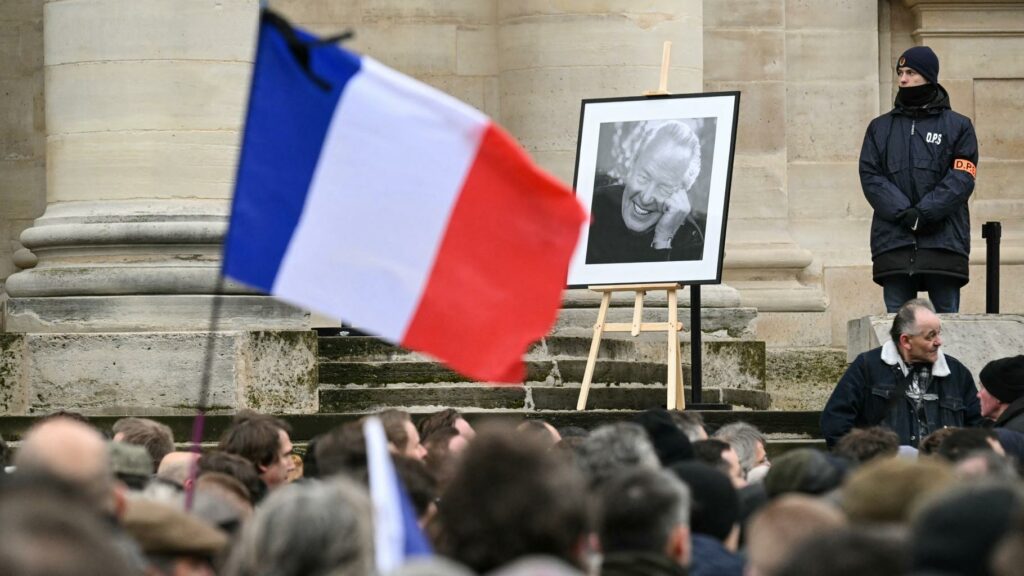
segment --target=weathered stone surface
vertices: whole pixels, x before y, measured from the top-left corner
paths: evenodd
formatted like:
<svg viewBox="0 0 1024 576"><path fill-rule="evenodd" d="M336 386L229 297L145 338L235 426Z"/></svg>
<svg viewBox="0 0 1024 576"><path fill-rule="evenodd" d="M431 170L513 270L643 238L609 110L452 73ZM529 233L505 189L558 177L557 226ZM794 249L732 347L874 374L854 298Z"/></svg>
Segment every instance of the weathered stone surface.
<svg viewBox="0 0 1024 576"><path fill-rule="evenodd" d="M247 407L266 413L313 413L319 410L317 336L314 331L302 331L263 331L246 333L236 358L236 379L242 382L243 398L238 399Z"/></svg>
<svg viewBox="0 0 1024 576"><path fill-rule="evenodd" d="M663 385L646 385L640 386L631 385L627 386L593 386L589 389L586 410L641 410L666 407L667 391ZM532 386L530 392L536 410L575 410L579 396L579 386L554 387L548 386ZM706 403L719 402L720 391L716 389L703 390L702 402ZM688 401L691 396L691 390L687 387L684 391L684 397Z"/></svg>
<svg viewBox="0 0 1024 576"><path fill-rule="evenodd" d="M821 410L838 381L846 370L847 364L846 355L844 349L820 348L788 349L770 349L767 354L766 377L767 390L770 394L772 410Z"/></svg>
<svg viewBox="0 0 1024 576"><path fill-rule="evenodd" d="M200 385L205 363L208 334L200 332L158 333L50 334L20 334L25 351L21 370L27 404L16 402L5 408L10 413L44 414L59 409L75 410L87 414L179 414L194 411L200 399ZM213 338L214 353L206 405L212 410L251 408L269 412L312 412L317 410L315 340L311 332L279 332L275 333L219 332Z"/></svg>
<svg viewBox="0 0 1024 576"><path fill-rule="evenodd" d="M704 43L715 48L704 53L704 81L766 80L781 81L786 77L786 36L782 31L757 29L730 29L706 29L704 35Z"/></svg>
<svg viewBox="0 0 1024 576"><path fill-rule="evenodd" d="M878 25L877 4L872 2L866 3L856 0L785 0L785 16L787 28L824 28L858 30L876 30Z"/></svg>
<svg viewBox="0 0 1024 576"><path fill-rule="evenodd" d="M27 411L29 390L26 380L26 343L24 334L0 333L0 414L21 414Z"/></svg>
<svg viewBox="0 0 1024 576"><path fill-rule="evenodd" d="M247 62L195 62L174 60L153 62L143 61L97 62L58 67L50 71L46 79L50 104L47 110L47 129L53 134L105 131L144 130L225 130L238 131L242 126L252 65Z"/></svg>
<svg viewBox="0 0 1024 576"><path fill-rule="evenodd" d="M784 26L786 20L785 5L785 0L712 0L704 3L703 15L705 28L744 28L749 27L763 29L780 28Z"/></svg>
<svg viewBox="0 0 1024 576"><path fill-rule="evenodd" d="M428 406L437 409L450 407L478 409L524 409L526 402L526 388L521 386L495 386L477 385L455 386L410 386L391 385L382 387L358 387L354 386L325 388L320 389L320 411L325 412L355 412L374 411L390 407L411 408L423 409Z"/></svg>
<svg viewBox="0 0 1024 576"><path fill-rule="evenodd" d="M1013 314L942 314L942 348L944 352L958 359L977 377L983 367L991 360L1020 354L1024 346L1024 316ZM876 315L850 320L847 353L848 360L852 361L858 354L879 346L889 339L888 332L892 323L892 315Z"/></svg>
<svg viewBox="0 0 1024 576"><path fill-rule="evenodd" d="M8 301L6 319L8 330L18 332L77 333L208 330L215 297L211 295L164 295L147 296L108 296L13 298ZM258 328L285 330L303 329L308 327L308 313L267 296L222 296L218 327L225 330L240 330Z"/></svg>
<svg viewBox="0 0 1024 576"><path fill-rule="evenodd" d="M768 409L771 403L770 396L765 392L760 390L736 389L725 388L721 390L721 401L727 404L739 405L749 408L762 410Z"/></svg>
<svg viewBox="0 0 1024 576"><path fill-rule="evenodd" d="M703 333L734 338L754 338L754 321L756 317L756 309L748 308L732 308L726 309L702 308L701 329ZM561 309L553 331L557 334L565 329L592 328L596 320L596 309ZM633 310L628 308L610 308L606 316L606 323L632 322ZM665 322L668 316L665 309L645 307L642 314L642 322ZM686 308L679 308L679 317L683 322L685 332L689 332L689 318L690 310Z"/></svg>
<svg viewBox="0 0 1024 576"><path fill-rule="evenodd" d="M747 421L769 435L769 450L775 441L781 444L795 441L794 437L813 438L818 435L818 420L820 413L816 411L735 411L727 410L699 410L710 431L724 424L738 420ZM514 422L527 418L543 419L559 427L576 426L591 429L601 425L631 419L637 412L628 410L546 411L533 412L478 410L462 410L465 417L474 425L479 425L485 421L501 420ZM302 443L343 423L356 420L364 416L365 412L350 412L282 416L293 428L292 440ZM20 439L37 417L0 416L0 434L6 439ZM152 415L153 418L170 426L178 440L190 438L193 422L192 415ZM203 438L203 442L215 442L231 422L231 415L207 415ZM92 421L99 429L108 430L120 416L93 416ZM416 411L413 418L419 418L423 412Z"/></svg>
<svg viewBox="0 0 1024 576"><path fill-rule="evenodd" d="M47 2L45 6L45 61L48 66L91 61L147 59L219 60L252 61L255 46L254 40L258 17L259 0L238 0L216 3L200 0L185 0L169 3L158 0L83 0L74 2Z"/></svg>
<svg viewBox="0 0 1024 576"><path fill-rule="evenodd" d="M85 133L51 136L47 144L48 163L47 182L51 202L80 200L154 198L229 198L232 192L240 139L237 131L169 131L165 130Z"/></svg>

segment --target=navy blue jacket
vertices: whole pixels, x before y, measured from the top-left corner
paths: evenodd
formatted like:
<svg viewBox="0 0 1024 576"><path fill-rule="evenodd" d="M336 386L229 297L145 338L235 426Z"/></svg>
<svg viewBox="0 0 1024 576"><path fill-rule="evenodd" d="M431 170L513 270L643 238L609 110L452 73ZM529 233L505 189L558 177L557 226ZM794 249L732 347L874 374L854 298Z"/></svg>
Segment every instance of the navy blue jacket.
<svg viewBox="0 0 1024 576"><path fill-rule="evenodd" d="M932 103L922 108L906 108L898 102L893 110L873 120L868 126L861 152L859 166L862 189L874 211L871 230L871 250L873 259L884 252L915 245L919 248L946 250L968 257L970 248L970 222L967 200L974 190L975 176L971 173L978 163L978 144L971 120L951 110L946 90L937 85L938 93ZM919 209L924 217L916 234L901 226L898 215L913 206Z"/></svg>
<svg viewBox="0 0 1024 576"><path fill-rule="evenodd" d="M893 343L858 355L838 383L822 412L821 421L822 432L829 447L834 446L839 439L853 428L883 425L899 434L901 444L917 447L921 439L917 418L913 414L913 404L909 398L904 397L893 402L888 401L900 382L905 377L896 358L898 354ZM980 404L972 375L964 365L951 356L943 355L933 366L933 376L926 393L935 393L939 399L923 402L930 432L945 427L977 426L981 423Z"/></svg>
<svg viewBox="0 0 1024 576"><path fill-rule="evenodd" d="M726 549L720 541L709 535L697 533L691 533L692 553L690 576L743 576L745 563L743 557Z"/></svg>

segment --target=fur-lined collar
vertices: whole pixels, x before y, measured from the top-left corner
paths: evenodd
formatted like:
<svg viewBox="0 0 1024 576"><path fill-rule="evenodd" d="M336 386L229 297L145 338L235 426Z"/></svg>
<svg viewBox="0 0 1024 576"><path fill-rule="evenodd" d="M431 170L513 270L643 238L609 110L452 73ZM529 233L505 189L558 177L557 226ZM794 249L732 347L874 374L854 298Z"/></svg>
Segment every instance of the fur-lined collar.
<svg viewBox="0 0 1024 576"><path fill-rule="evenodd" d="M909 368L903 360L898 351L895 344L892 340L888 340L882 345L881 357L882 361L889 365L898 365L905 377L909 372ZM932 377L944 377L949 376L950 372L944 353L940 349L938 352L938 357L936 361L932 366Z"/></svg>

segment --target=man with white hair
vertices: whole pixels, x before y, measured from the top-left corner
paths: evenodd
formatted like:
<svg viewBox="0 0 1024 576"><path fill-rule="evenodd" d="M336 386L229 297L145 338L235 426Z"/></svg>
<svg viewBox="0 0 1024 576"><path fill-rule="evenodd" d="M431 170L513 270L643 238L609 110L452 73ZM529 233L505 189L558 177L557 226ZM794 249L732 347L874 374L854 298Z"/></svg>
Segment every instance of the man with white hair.
<svg viewBox="0 0 1024 576"><path fill-rule="evenodd" d="M690 193L701 170L701 142L691 127L682 122L672 121L663 123L648 134L640 145L628 172L622 182L595 188L592 206L592 222L588 239L586 263L590 264L692 260L701 260L704 245L703 226L694 216Z"/></svg>

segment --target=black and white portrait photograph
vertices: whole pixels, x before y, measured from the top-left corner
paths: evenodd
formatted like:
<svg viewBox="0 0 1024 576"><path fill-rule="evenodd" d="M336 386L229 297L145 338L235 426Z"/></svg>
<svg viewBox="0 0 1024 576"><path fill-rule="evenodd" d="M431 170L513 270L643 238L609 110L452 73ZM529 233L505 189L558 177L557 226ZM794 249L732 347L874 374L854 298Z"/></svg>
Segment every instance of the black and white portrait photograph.
<svg viewBox="0 0 1024 576"><path fill-rule="evenodd" d="M738 92L647 98L584 100L574 183L578 197L590 209L591 221L582 235L570 269L569 285L678 281L682 283L710 283L720 281L729 184L734 144Z"/></svg>

